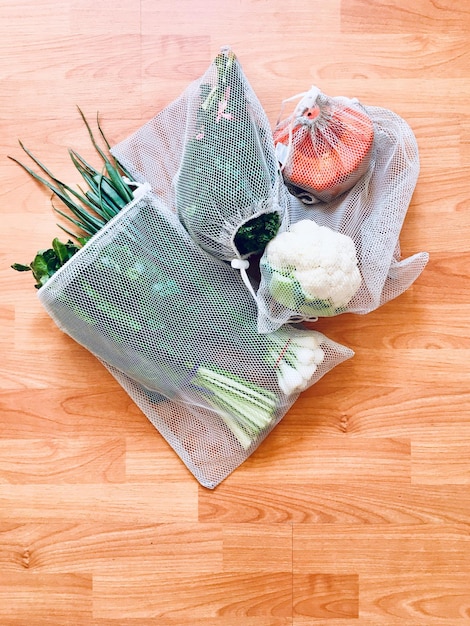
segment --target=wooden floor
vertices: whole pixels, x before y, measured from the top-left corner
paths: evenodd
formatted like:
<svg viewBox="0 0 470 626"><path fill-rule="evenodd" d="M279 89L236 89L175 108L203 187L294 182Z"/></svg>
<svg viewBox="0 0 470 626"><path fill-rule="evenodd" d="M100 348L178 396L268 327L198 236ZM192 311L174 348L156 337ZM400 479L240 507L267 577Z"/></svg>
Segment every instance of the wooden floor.
<svg viewBox="0 0 470 626"><path fill-rule="evenodd" d="M145 0L2 0L0 4L0 207L1 211L0 516L0 625L5 626L307 626L318 624L337 626L458 626L470 623L470 281L469 227L470 223L470 8L467 0ZM273 124L282 99L317 85L327 94L356 96L366 104L388 107L406 119L417 135L422 169L401 236L403 257L428 250L431 262L407 293L366 316L343 316L319 322L318 328L357 353L306 392L257 451L213 492L200 486L165 442L96 359L60 332L39 305L30 276L13 273L10 263L27 262L58 233L49 197L5 155L20 156L19 138L65 179L75 181L66 148L73 147L86 155L89 143L75 105L92 117L99 109L104 129L114 144L139 127L204 72L222 44L231 44Z"/></svg>

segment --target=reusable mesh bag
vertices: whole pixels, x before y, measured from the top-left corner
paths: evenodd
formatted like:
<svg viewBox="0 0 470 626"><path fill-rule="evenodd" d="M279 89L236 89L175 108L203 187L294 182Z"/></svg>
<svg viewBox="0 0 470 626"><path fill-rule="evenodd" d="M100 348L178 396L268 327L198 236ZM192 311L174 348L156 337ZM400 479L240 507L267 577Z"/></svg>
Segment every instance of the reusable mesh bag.
<svg viewBox="0 0 470 626"><path fill-rule="evenodd" d="M286 268L285 288L277 280L276 270L269 262L269 243L260 262L261 279L257 293L259 315L258 324L260 332L270 332L287 322L340 314L346 312L366 314L403 293L418 278L430 257L425 251L401 260L399 237L419 173L419 157L416 139L409 125L399 116L388 109L363 105L363 109L373 124L374 140L368 166L351 189L328 201L302 202L301 198L290 195L289 217L291 226L308 219L320 227L325 227L352 240L358 268L362 280L348 301L338 304L321 294L317 299L301 292L289 277L293 267ZM318 263L325 265L332 287L338 284L337 265L348 261L349 251L345 257L338 246L340 261L327 256ZM350 249L345 239L345 249ZM303 261L299 255L298 264ZM310 269L316 269L313 262Z"/></svg>
<svg viewBox="0 0 470 626"><path fill-rule="evenodd" d="M351 188L367 170L372 152L374 129L372 121L364 108L358 101L342 97L331 98L322 93L317 87L313 86L301 99L292 115L277 124L273 134L276 147L276 153L281 163L284 180L291 193L310 205L317 200L329 201Z"/></svg>
<svg viewBox="0 0 470 626"><path fill-rule="evenodd" d="M320 333L287 326L269 335L259 335L256 326L256 307L241 278L229 265L219 261L196 245L173 212L153 193L144 189L38 290L38 298L59 328L93 353L114 376L203 486L213 488L247 458L280 420L301 392L315 382L336 365L353 355L351 350L332 341Z"/></svg>
<svg viewBox="0 0 470 626"><path fill-rule="evenodd" d="M262 252L266 244L277 232L284 220L289 201L275 154L271 128L265 112L248 81L236 57L230 49L224 47L206 72L197 80L190 84L181 96L125 140L113 147L112 153L137 180L149 182L153 189L178 216L195 242L217 258L228 262L241 271L246 284L250 288L246 273L249 266L248 257Z"/></svg>
<svg viewBox="0 0 470 626"><path fill-rule="evenodd" d="M224 261L240 260L262 251L267 243L278 231L288 205L288 195L283 184L275 152L269 121L233 52L228 48L223 48L204 75L189 85L181 96L131 136L111 149L114 155L138 180L150 182L154 191L174 210L195 242L216 257ZM248 264L234 262L236 269L246 269Z"/></svg>

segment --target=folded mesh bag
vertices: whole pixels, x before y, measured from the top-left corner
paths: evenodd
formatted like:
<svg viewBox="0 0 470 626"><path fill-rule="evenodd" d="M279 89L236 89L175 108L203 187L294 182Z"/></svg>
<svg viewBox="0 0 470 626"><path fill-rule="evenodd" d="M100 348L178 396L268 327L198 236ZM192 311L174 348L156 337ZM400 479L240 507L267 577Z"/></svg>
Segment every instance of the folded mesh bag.
<svg viewBox="0 0 470 626"><path fill-rule="evenodd" d="M282 418L301 392L313 384L336 365L352 356L352 351L317 332L287 325L272 334L262 335L257 332L255 303L238 273L195 243L174 212L154 193L143 185L136 193L136 198L125 207L39 289L37 296L58 327L95 355L117 380L179 456L200 483L213 489L250 455Z"/></svg>
<svg viewBox="0 0 470 626"><path fill-rule="evenodd" d="M270 332L288 321L306 320L348 312L362 314L368 313L404 292L418 278L430 257L424 251L402 260L399 237L419 174L419 156L417 142L409 125L397 114L385 108L361 105L340 97L334 105L343 109L343 119L350 119L352 110L360 113L349 143L357 146L358 126L362 128L361 150L356 172L351 171L342 183L350 188L337 192L341 174L334 179L335 164L329 172L328 178L336 192L330 193L321 200L317 191L306 185L300 190L300 171L308 179L307 164L311 160L298 161L293 188L291 179L285 183L291 188L288 227L268 244L260 261L261 279L257 293L259 332ZM294 139L289 143L288 121L275 128L274 135L286 142L278 153L284 164L289 163L286 150L294 150ZM333 124L334 133L339 142L346 143L346 125L343 124L341 138L337 119ZM313 128L306 125L296 132L303 135L311 154L313 144L306 134ZM326 137L327 115L323 110L321 124L321 136ZM366 119L371 121L373 133L366 131ZM310 172L310 183L319 172L313 168ZM312 90L304 95L311 105ZM369 149L369 140L373 135L373 142ZM345 145L336 152L345 152ZM295 129L295 119L289 118ZM348 169L343 163L341 171Z"/></svg>

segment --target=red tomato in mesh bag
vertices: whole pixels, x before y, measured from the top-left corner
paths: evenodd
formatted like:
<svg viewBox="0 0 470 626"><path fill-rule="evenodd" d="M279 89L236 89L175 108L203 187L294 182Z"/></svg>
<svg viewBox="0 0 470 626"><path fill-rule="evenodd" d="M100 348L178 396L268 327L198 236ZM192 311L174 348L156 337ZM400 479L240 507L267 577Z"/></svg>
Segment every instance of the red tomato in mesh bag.
<svg viewBox="0 0 470 626"><path fill-rule="evenodd" d="M351 188L367 170L370 160L374 135L373 123L365 111L353 102L347 105L341 100L327 97L320 93L314 106L305 109L300 115L294 114L274 129L274 144L282 143L286 148L283 165L283 174L286 184L293 193L308 203L309 194L318 200L328 201Z"/></svg>

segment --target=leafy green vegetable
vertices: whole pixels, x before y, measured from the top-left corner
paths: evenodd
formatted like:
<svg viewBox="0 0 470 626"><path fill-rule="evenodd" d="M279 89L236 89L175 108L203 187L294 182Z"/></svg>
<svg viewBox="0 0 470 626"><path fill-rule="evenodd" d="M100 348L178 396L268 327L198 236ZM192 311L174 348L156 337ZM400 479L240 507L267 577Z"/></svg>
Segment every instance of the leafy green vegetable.
<svg viewBox="0 0 470 626"><path fill-rule="evenodd" d="M279 213L275 212L271 212L259 216L250 220L240 227L235 235L234 242L237 249L242 256L246 256L251 254L255 254L263 252L266 246L276 235L279 229L281 221Z"/></svg>
<svg viewBox="0 0 470 626"><path fill-rule="evenodd" d="M70 240L64 244L56 237L52 242L52 248L38 251L34 259L29 265L25 265L16 263L12 264L11 268L17 271L32 271L34 277L36 281L36 288L42 287L56 271L66 263L80 248Z"/></svg>
<svg viewBox="0 0 470 626"><path fill-rule="evenodd" d="M240 65L232 52L221 52L214 61L217 72L217 81L215 87L204 83L200 88L200 105L197 111L195 134L186 142L181 166L176 182L176 204L179 217L191 236L205 249L212 253L220 247L219 239L226 234L227 224L234 222L234 231L228 235L234 237L234 243L241 255L246 256L263 251L266 244L278 231L280 223L279 214L274 212L263 214L266 201L271 195L278 166L263 147L263 129L258 126L254 119L247 96L245 82ZM237 214L249 211L255 217L248 223L237 226Z"/></svg>
<svg viewBox="0 0 470 626"><path fill-rule="evenodd" d="M17 271L22 272L27 271L31 271L31 267L30 265L26 265L15 263L11 265L11 268Z"/></svg>

